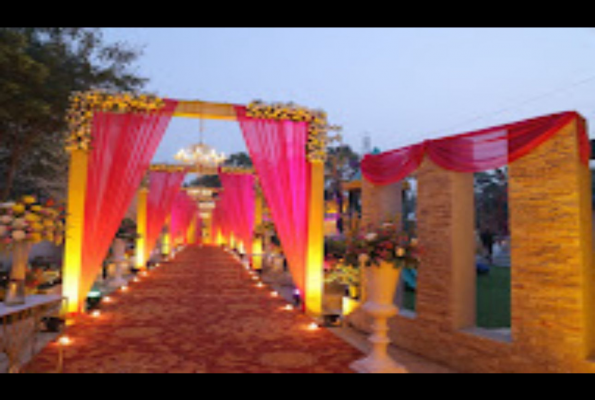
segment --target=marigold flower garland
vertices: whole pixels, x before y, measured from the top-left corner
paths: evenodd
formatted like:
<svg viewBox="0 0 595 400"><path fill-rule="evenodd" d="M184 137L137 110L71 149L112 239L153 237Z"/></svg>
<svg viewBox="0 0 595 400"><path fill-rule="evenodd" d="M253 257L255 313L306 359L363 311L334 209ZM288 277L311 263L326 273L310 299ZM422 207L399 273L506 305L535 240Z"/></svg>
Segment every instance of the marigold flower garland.
<svg viewBox="0 0 595 400"><path fill-rule="evenodd" d="M220 170L222 173L235 174L251 175L255 173L255 172L254 168L248 167L223 166Z"/></svg>
<svg viewBox="0 0 595 400"><path fill-rule="evenodd" d="M67 112L66 118L69 128L70 135L67 140L66 150L71 151L77 149L86 150L90 149L92 140L91 127L94 112L99 111L119 113L141 113L158 111L166 105L162 98L152 95L142 94L138 95L130 93L112 93L102 90L93 90L84 92L74 92L71 94L70 101L71 106Z"/></svg>
<svg viewBox="0 0 595 400"><path fill-rule="evenodd" d="M190 169L188 166L171 164L151 164L149 168L150 171L163 172L171 172L169 173L178 172L189 171Z"/></svg>
<svg viewBox="0 0 595 400"><path fill-rule="evenodd" d="M293 103L281 103L277 102L268 104L258 100L252 102L247 106L246 115L253 118L280 120L288 120L296 122L306 122L308 126L307 156L310 161L324 161L326 157L326 148L329 142L336 140L340 140L340 135L336 135L332 137L328 137L328 131L340 131L341 127L328 125L326 112L317 109L315 110L300 106Z"/></svg>

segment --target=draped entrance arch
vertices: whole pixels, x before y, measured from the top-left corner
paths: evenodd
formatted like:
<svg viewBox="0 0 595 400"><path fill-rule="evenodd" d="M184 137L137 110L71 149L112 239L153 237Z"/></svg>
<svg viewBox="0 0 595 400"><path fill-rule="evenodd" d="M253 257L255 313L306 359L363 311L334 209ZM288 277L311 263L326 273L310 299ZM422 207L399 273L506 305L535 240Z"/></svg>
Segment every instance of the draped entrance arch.
<svg viewBox="0 0 595 400"><path fill-rule="evenodd" d="M147 95L115 94L97 91L73 94L69 116L71 134L69 142L70 160L68 195L68 209L63 277L63 294L69 298L68 313L74 313L83 311L86 296L100 268L116 230L137 190L172 117L198 118L239 121L265 199L269 205L274 222L278 228L282 246L286 254L294 281L300 290L306 311L314 316L322 312L324 217L324 160L328 129L337 129L327 125L325 113L291 104L268 104L254 102L246 106L233 104L165 99ZM152 235L144 244L143 254L149 254Z"/></svg>

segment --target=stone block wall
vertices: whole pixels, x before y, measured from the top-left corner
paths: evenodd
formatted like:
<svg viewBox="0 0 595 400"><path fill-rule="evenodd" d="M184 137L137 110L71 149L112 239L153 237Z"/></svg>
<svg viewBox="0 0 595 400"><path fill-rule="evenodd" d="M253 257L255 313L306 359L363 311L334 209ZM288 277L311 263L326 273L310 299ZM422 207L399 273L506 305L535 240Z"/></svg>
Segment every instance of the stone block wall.
<svg viewBox="0 0 595 400"><path fill-rule="evenodd" d="M464 372L595 372L595 362L589 361L595 342L594 326L593 249L590 170L579 161L577 126L583 120L574 120L528 155L512 163L509 168L509 193L511 240L511 274L512 318L510 336L494 335L475 327L475 281L473 218L473 175L445 171L426 159L418 171L418 205L417 213L419 242L423 250L423 262L418 272L416 316L398 315L389 321L391 338L396 345Z"/></svg>
<svg viewBox="0 0 595 400"><path fill-rule="evenodd" d="M369 225L376 226L388 220L395 220L396 217L399 225L402 217L402 186L401 182L383 186L377 186L364 179L362 181L362 226L365 227Z"/></svg>
<svg viewBox="0 0 595 400"><path fill-rule="evenodd" d="M551 140L545 143L536 150L511 165L509 189L511 224L512 294L512 335L517 348L543 362L556 361L562 369L574 367L573 361L588 358L593 348L592 322L595 317L592 313L593 297L592 283L593 279L591 191L590 174L588 168L579 162L576 135L576 121L564 128Z"/></svg>

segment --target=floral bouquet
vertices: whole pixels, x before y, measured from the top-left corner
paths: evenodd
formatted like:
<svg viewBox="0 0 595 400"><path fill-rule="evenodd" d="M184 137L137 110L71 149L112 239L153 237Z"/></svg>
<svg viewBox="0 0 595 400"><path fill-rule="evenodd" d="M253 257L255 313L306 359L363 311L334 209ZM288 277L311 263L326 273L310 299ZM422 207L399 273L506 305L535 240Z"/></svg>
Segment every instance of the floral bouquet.
<svg viewBox="0 0 595 400"><path fill-rule="evenodd" d="M397 229L396 223L386 222L376 229L368 229L359 232L347 238L347 244L345 256L345 263L353 266L357 266L361 263L368 267L374 265L379 266L381 262L385 262L393 264L395 268L417 268L419 264L419 249L417 243L417 239Z"/></svg>
<svg viewBox="0 0 595 400"><path fill-rule="evenodd" d="M325 266L331 268L338 263L342 263L345 256L346 246L345 239L341 237L326 237L324 244L325 262Z"/></svg>
<svg viewBox="0 0 595 400"><path fill-rule="evenodd" d="M126 219L122 220L120 226L117 231L115 237L119 239L130 240L135 240L140 237L137 232L137 227L135 222L128 218L124 218Z"/></svg>
<svg viewBox="0 0 595 400"><path fill-rule="evenodd" d="M360 283L360 275L359 268L351 265L345 264L338 262L331 267L325 270L325 274L324 279L325 283L338 283L342 285L353 286L358 286Z"/></svg>
<svg viewBox="0 0 595 400"><path fill-rule="evenodd" d="M45 240L53 242L57 245L62 244L64 237L64 220L65 216L63 207L55 207L53 200L50 200L43 205L39 204L34 196L23 196L19 202L0 203L0 250L10 250L16 242L32 243L33 244Z"/></svg>
<svg viewBox="0 0 595 400"><path fill-rule="evenodd" d="M346 242L345 238L341 236L329 237L325 238L324 282L327 284L337 284L349 287L350 293L357 293L357 289L360 284L360 275L359 266L350 265L345 262ZM353 294L353 298L357 295Z"/></svg>
<svg viewBox="0 0 595 400"><path fill-rule="evenodd" d="M265 234L270 231L275 232L275 226L273 222L267 220L263 220L262 223L255 227L253 233L253 238L256 239L260 239L264 238Z"/></svg>

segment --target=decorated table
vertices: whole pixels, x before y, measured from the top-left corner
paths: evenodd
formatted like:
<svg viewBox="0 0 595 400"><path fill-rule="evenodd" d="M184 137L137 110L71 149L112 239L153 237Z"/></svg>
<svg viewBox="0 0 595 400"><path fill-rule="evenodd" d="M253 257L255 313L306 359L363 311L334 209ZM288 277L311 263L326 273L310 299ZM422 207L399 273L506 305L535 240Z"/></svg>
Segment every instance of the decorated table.
<svg viewBox="0 0 595 400"><path fill-rule="evenodd" d="M43 318L57 314L60 310L66 298L59 295L31 295L26 297L26 302L22 304L11 306L7 306L0 303L0 319L2 327L0 338L0 353L4 353L8 358L7 372L18 372L20 368L21 358L26 347L30 346L32 356L35 351L40 324Z"/></svg>

